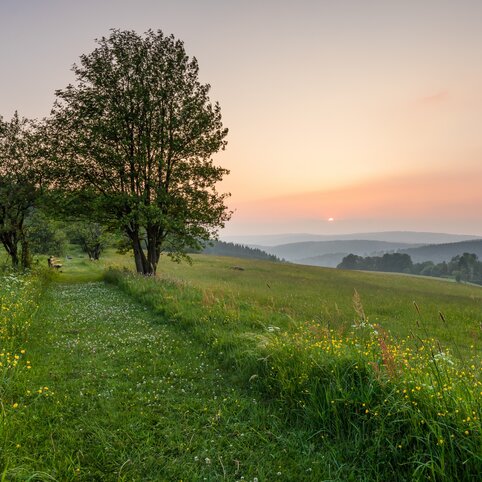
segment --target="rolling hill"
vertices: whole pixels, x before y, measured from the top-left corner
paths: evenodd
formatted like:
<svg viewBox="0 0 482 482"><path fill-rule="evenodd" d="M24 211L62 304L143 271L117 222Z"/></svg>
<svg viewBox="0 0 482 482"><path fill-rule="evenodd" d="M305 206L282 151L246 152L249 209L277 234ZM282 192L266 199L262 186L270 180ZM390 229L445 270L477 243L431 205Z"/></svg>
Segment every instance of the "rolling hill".
<svg viewBox="0 0 482 482"><path fill-rule="evenodd" d="M433 261L435 263L439 263L445 261L450 261L453 257L464 253L465 252L476 254L479 258L482 258L482 239L474 239L476 240L465 241L453 243L435 244L424 246L407 248L399 251L404 253L409 254L413 262Z"/></svg>
<svg viewBox="0 0 482 482"><path fill-rule="evenodd" d="M340 262L343 257L351 253L364 256L389 252L420 246L408 243L367 240L335 240L333 241L316 241L284 244L272 247L264 246L263 249L268 253L287 260L293 262L320 266L333 267Z"/></svg>
<svg viewBox="0 0 482 482"><path fill-rule="evenodd" d="M304 233L295 233L260 235L235 235L221 236L223 240L231 242L249 245L256 245L256 247L276 246L284 244L319 241L356 240L368 240L415 244L431 244L450 243L470 240L475 239L482 239L481 236L458 234L406 231L389 231L385 232L375 232L346 234L324 235Z"/></svg>

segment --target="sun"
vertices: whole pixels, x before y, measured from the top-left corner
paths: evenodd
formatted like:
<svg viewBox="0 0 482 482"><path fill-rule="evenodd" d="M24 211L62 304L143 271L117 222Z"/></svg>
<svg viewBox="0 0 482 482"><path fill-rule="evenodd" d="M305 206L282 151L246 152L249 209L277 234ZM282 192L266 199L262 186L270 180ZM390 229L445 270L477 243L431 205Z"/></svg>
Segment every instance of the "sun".
<svg viewBox="0 0 482 482"><path fill-rule="evenodd" d="M334 220L334 218L333 217L329 217L328 220L329 222L333 222Z"/></svg>

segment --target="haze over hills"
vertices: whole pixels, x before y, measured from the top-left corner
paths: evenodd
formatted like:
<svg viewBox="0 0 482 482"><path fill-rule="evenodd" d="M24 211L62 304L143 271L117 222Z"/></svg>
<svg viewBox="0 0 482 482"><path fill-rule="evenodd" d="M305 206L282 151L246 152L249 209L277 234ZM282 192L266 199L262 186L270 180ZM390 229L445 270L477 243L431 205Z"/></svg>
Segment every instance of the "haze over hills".
<svg viewBox="0 0 482 482"><path fill-rule="evenodd" d="M453 243L436 244L410 248L399 250L403 253L409 254L413 262L433 261L435 263L440 263L444 261L450 261L455 256L460 255L466 252L476 254L482 260L482 239L477 239L475 240L465 241Z"/></svg>
<svg viewBox="0 0 482 482"><path fill-rule="evenodd" d="M474 235L408 231L407 231L388 231L384 232L375 232L327 235L304 233L291 233L259 235L235 235L221 236L222 240L230 242L248 245L254 245L257 247L276 246L286 244L313 241L359 240L368 240L415 244L434 244L451 243L476 239L482 239L482 237Z"/></svg>
<svg viewBox="0 0 482 482"><path fill-rule="evenodd" d="M282 259L295 263L326 267L336 267L348 253L360 256L378 256L388 253L400 252L409 254L414 263L428 261L439 263L443 261L449 261L455 256L460 255L465 252L474 253L482 259L482 238L468 235L458 235L441 233L406 232L382 232L340 235L338 237L331 235L293 234L257 236L244 236L245 241L249 239L262 241L266 244L251 244L250 247L258 249ZM295 242L281 243L277 245L268 244L276 241L290 239L305 239L309 240Z"/></svg>
<svg viewBox="0 0 482 482"><path fill-rule="evenodd" d="M259 247L266 252L288 261L304 264L329 267L336 267L346 255L352 253L362 256L366 256L388 252L392 252L404 249L421 246L416 244L391 242L371 240L332 240L328 241L313 241L283 244L276 246L267 246Z"/></svg>

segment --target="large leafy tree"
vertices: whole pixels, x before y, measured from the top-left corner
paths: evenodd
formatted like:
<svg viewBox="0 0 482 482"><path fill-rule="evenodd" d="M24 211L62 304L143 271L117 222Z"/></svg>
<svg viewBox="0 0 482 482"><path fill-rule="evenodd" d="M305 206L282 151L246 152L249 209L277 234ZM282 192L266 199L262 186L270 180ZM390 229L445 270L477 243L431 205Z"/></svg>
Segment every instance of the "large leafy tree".
<svg viewBox="0 0 482 482"><path fill-rule="evenodd" d="M30 258L25 221L41 192L41 182L44 175L42 170L40 140L37 127L34 122L20 117L16 112L10 121L5 121L0 116L0 240L11 259L14 268L22 267L27 269L30 265Z"/></svg>
<svg viewBox="0 0 482 482"><path fill-rule="evenodd" d="M210 86L199 82L197 60L188 58L182 41L150 30L143 35L130 31L113 30L108 38L101 38L93 52L80 58L80 64L73 67L76 83L56 92L57 100L52 113L53 124L56 131L56 154L71 191L75 191L77 206L81 205L94 215L95 220L120 227L130 240L134 253L137 272L154 275L162 251L166 250L175 257L183 256L187 248L198 248L202 242L214 236L230 215L224 203L226 194L217 193L215 185L228 171L213 164L212 155L225 147L227 131L222 125L220 107L209 100Z"/></svg>

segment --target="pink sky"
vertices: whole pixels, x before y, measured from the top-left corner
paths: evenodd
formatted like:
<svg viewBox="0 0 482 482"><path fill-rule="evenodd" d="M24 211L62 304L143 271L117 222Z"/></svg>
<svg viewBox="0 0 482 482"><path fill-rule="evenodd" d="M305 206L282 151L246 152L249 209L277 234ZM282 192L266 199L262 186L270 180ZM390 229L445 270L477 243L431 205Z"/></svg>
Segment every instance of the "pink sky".
<svg viewBox="0 0 482 482"><path fill-rule="evenodd" d="M224 234L245 234L304 231L323 233L381 230L417 229L482 234L482 199L477 186L482 183L482 90L482 61L482 2L474 0L449 1L439 0L388 2L383 0L328 2L313 0L287 1L273 0L237 2L181 0L174 2L163 0L115 0L71 2L56 0L2 0L0 8L0 55L3 61L0 82L0 115L10 117L16 108L22 116L37 117L48 116L56 89L65 87L72 79L69 66L94 47L94 38L106 35L112 27L142 31L159 28L184 40L187 52L199 59L201 80L212 85L211 98L220 102L225 124L230 130L227 150L214 159L232 171L220 188L231 192L230 207L237 210Z"/></svg>
<svg viewBox="0 0 482 482"><path fill-rule="evenodd" d="M234 215L234 222L240 225L240 233L249 230L266 233L284 232L292 222L301 231L310 231L330 234L335 233L349 233L355 231L392 230L449 231L455 233L482 234L482 210L482 192L480 188L482 169L477 171L454 173L427 173L423 175L388 178L383 178L332 190L297 194L240 203ZM448 230L447 220L452 220Z"/></svg>

